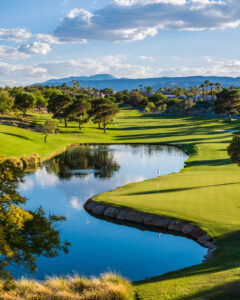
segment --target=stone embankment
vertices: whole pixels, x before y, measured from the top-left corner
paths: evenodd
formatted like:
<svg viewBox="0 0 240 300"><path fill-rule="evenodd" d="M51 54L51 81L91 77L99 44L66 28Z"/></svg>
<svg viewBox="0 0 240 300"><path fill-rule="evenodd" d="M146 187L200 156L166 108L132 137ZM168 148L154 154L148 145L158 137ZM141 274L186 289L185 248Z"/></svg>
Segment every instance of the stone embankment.
<svg viewBox="0 0 240 300"><path fill-rule="evenodd" d="M203 230L195 226L175 219L152 214L128 209L110 206L104 205L101 203L96 202L91 199L89 199L84 206L85 209L94 215L108 218L112 218L116 220L124 222L125 221L146 226L150 226L161 229L168 230L180 233L185 235L189 237L208 249L208 253L205 257L205 261L209 259L217 248L217 247L212 238L212 237Z"/></svg>

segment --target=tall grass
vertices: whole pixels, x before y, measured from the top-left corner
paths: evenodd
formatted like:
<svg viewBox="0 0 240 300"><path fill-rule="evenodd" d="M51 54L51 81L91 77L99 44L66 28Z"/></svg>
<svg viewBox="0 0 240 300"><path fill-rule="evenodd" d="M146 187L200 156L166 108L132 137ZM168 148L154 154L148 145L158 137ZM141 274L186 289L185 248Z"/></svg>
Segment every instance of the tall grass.
<svg viewBox="0 0 240 300"><path fill-rule="evenodd" d="M128 281L112 273L106 273L97 278L94 277L90 279L77 276L63 278L59 277L52 277L42 282L33 280L23 279L15 282L11 290L7 291L1 290L0 299L13 300L40 300L44 299L49 300L63 300L67 299L72 300L134 300L134 294L132 286Z"/></svg>

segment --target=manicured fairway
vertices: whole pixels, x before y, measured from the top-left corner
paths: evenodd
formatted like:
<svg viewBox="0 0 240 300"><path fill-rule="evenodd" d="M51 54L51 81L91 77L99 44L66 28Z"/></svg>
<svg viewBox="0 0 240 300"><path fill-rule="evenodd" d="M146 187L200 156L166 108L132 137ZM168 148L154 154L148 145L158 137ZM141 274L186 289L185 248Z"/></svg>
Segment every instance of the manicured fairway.
<svg viewBox="0 0 240 300"><path fill-rule="evenodd" d="M173 174L138 183L128 185L111 192L97 196L95 200L116 205L120 205L143 211L179 218L196 224L207 231L215 238L218 248L213 257L206 263L146 281L140 282L135 284L139 299L178 299L182 300L195 299L240 299L240 168L230 162L226 149L235 133L222 131L228 129L240 129L240 121L233 121L231 125L222 120L217 120L187 117L183 118L162 117L158 115L144 115L132 110L122 110L111 127L105 135L92 124L86 125L80 134L73 123L69 129L61 128L62 133L55 136L50 136L47 144L43 144L43 136L39 133L32 132L7 126L0 126L0 154L7 156L18 156L24 154L37 153L45 157L62 150L67 145L79 143L164 143L182 146L191 155L184 170L178 174Z"/></svg>

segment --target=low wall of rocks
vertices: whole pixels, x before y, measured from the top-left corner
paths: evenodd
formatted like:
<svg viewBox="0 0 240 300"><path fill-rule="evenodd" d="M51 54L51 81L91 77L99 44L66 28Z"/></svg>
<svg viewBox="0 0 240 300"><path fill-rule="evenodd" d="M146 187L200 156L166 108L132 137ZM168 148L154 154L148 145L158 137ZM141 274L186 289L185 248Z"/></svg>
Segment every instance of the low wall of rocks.
<svg viewBox="0 0 240 300"><path fill-rule="evenodd" d="M101 203L96 202L90 199L83 205L86 210L94 215L108 218L112 218L116 220L124 222L125 221L146 226L150 226L161 229L168 230L183 234L194 240L204 247L208 248L208 252L206 256L204 261L208 260L212 256L213 252L217 249L217 247L212 238L212 237L203 230L197 227L187 223L171 218L166 217L143 212L122 208L104 205Z"/></svg>

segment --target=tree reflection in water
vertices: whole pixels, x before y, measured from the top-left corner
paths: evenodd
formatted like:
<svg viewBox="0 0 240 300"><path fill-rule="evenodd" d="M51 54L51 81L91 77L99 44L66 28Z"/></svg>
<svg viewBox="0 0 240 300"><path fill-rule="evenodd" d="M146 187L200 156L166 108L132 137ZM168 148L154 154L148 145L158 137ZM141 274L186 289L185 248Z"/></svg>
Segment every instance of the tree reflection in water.
<svg viewBox="0 0 240 300"><path fill-rule="evenodd" d="M59 233L55 228L56 223L65 220L65 217L52 214L47 216L42 208L36 209L35 211L27 210L21 207L26 203L26 198L21 196L17 191L19 184L23 182L23 170L17 167L10 160L0 161L0 254L0 276L6 287L12 279L11 273L8 271L8 267L13 265L22 266L28 269L32 272L36 271L36 261L38 256L55 257L59 254L59 251L67 252L70 245L68 242L62 242Z"/></svg>
<svg viewBox="0 0 240 300"><path fill-rule="evenodd" d="M73 176L77 176L82 178L86 177L90 174L94 174L95 177L104 179L112 177L114 173L119 171L120 166L114 158L113 152L110 151L108 145L96 145L92 146L84 146L72 147L62 154L50 160L45 163L46 170L50 173L58 174L59 178L65 179L69 179Z"/></svg>

